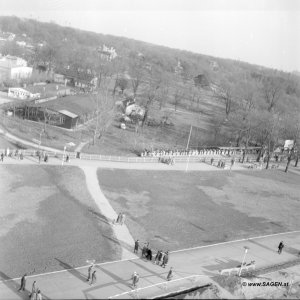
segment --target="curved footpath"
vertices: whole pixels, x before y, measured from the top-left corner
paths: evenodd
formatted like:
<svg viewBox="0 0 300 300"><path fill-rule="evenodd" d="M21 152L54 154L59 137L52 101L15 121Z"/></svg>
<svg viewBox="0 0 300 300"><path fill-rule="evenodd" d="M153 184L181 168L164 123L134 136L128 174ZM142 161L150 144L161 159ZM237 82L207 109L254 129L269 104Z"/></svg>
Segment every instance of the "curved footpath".
<svg viewBox="0 0 300 300"><path fill-rule="evenodd" d="M105 216L112 226L112 227L116 240L120 245L122 249L122 259L127 259L137 257L132 252L134 245L134 240L131 235L125 223L121 225L114 224L114 222L117 218L117 214L111 206L109 202L104 195L101 190L99 184L97 176L97 168L89 166L81 166L81 168L85 174L87 187L90 193L102 214Z"/></svg>

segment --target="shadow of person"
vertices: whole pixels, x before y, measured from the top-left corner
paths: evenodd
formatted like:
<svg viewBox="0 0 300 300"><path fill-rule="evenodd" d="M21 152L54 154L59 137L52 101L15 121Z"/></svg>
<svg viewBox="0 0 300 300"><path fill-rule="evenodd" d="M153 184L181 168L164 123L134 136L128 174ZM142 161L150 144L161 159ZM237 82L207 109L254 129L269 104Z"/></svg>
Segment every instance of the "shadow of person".
<svg viewBox="0 0 300 300"><path fill-rule="evenodd" d="M87 276L85 276L75 269L70 265L64 262L57 258L54 259L57 260L62 267L74 276L78 278L80 280L85 282L87 278L85 277Z"/></svg>
<svg viewBox="0 0 300 300"><path fill-rule="evenodd" d="M9 289L13 291L18 297L16 298L28 299L29 297L30 292L26 289L26 285L24 291L19 291L20 287L20 284L16 282L17 281L8 276L4 273L0 271L0 276L2 280L2 284L6 285Z"/></svg>

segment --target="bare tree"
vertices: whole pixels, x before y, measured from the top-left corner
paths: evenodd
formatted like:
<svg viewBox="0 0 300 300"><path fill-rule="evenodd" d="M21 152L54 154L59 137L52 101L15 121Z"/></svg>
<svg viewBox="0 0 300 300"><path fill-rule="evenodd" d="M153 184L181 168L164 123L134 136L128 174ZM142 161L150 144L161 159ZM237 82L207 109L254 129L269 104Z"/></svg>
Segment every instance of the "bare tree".
<svg viewBox="0 0 300 300"><path fill-rule="evenodd" d="M263 96L265 100L267 105L267 109L269 112L274 109L277 104L279 100L281 95L282 89L279 82L274 78L265 78L262 82L262 90Z"/></svg>
<svg viewBox="0 0 300 300"><path fill-rule="evenodd" d="M233 100L233 95L231 85L230 85L227 83L222 83L214 92L214 97L224 102L225 106L225 111L226 119L228 120L230 112L231 112Z"/></svg>
<svg viewBox="0 0 300 300"><path fill-rule="evenodd" d="M289 115L287 119L288 122L285 134L294 141L292 148L289 152L289 154L287 160L287 164L285 170L285 172L287 172L289 168L290 163L292 159L295 159L295 167L297 166L299 157L298 146L299 141L300 137L300 116L299 118L300 112L296 111L293 115Z"/></svg>
<svg viewBox="0 0 300 300"><path fill-rule="evenodd" d="M180 104L183 98L183 95L182 91L181 91L178 89L177 88L174 94L174 98L173 105L174 103L174 108L175 112L177 110L177 106Z"/></svg>

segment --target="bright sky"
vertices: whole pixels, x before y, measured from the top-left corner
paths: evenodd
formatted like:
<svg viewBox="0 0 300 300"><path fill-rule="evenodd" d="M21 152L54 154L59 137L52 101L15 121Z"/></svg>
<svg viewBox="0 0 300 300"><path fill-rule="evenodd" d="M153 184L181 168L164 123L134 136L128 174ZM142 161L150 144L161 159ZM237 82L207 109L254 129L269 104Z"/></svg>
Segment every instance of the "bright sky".
<svg viewBox="0 0 300 300"><path fill-rule="evenodd" d="M127 37L152 43L214 56L236 59L256 64L287 71L300 70L300 0L25 0L0 0L0 14L32 18L42 21L54 21L59 24L101 33Z"/></svg>

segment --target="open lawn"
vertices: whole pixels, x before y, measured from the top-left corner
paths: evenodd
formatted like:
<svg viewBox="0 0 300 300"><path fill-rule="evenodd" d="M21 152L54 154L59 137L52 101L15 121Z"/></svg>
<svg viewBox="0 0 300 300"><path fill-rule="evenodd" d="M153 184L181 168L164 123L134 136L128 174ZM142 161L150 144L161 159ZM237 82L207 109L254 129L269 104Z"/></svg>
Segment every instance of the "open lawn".
<svg viewBox="0 0 300 300"><path fill-rule="evenodd" d="M100 213L94 201L91 197L86 187L84 174L79 168L73 167L64 168L53 166L38 166L2 165L0 169L1 182L0 188L0 279L20 276L26 272L32 274L59 270L88 264L86 259L94 259L99 262L119 259L122 251L105 236L112 237L113 233L105 218Z"/></svg>
<svg viewBox="0 0 300 300"><path fill-rule="evenodd" d="M292 173L285 173L281 170L277 170L221 172L192 172L186 173L174 171L103 170L99 168L98 177L101 188L117 212L123 211L127 216L126 222L133 237L142 241L149 241L152 247L172 250L221 242L238 239L294 230L299 230L300 226L299 214L300 210L300 193L299 176Z"/></svg>

